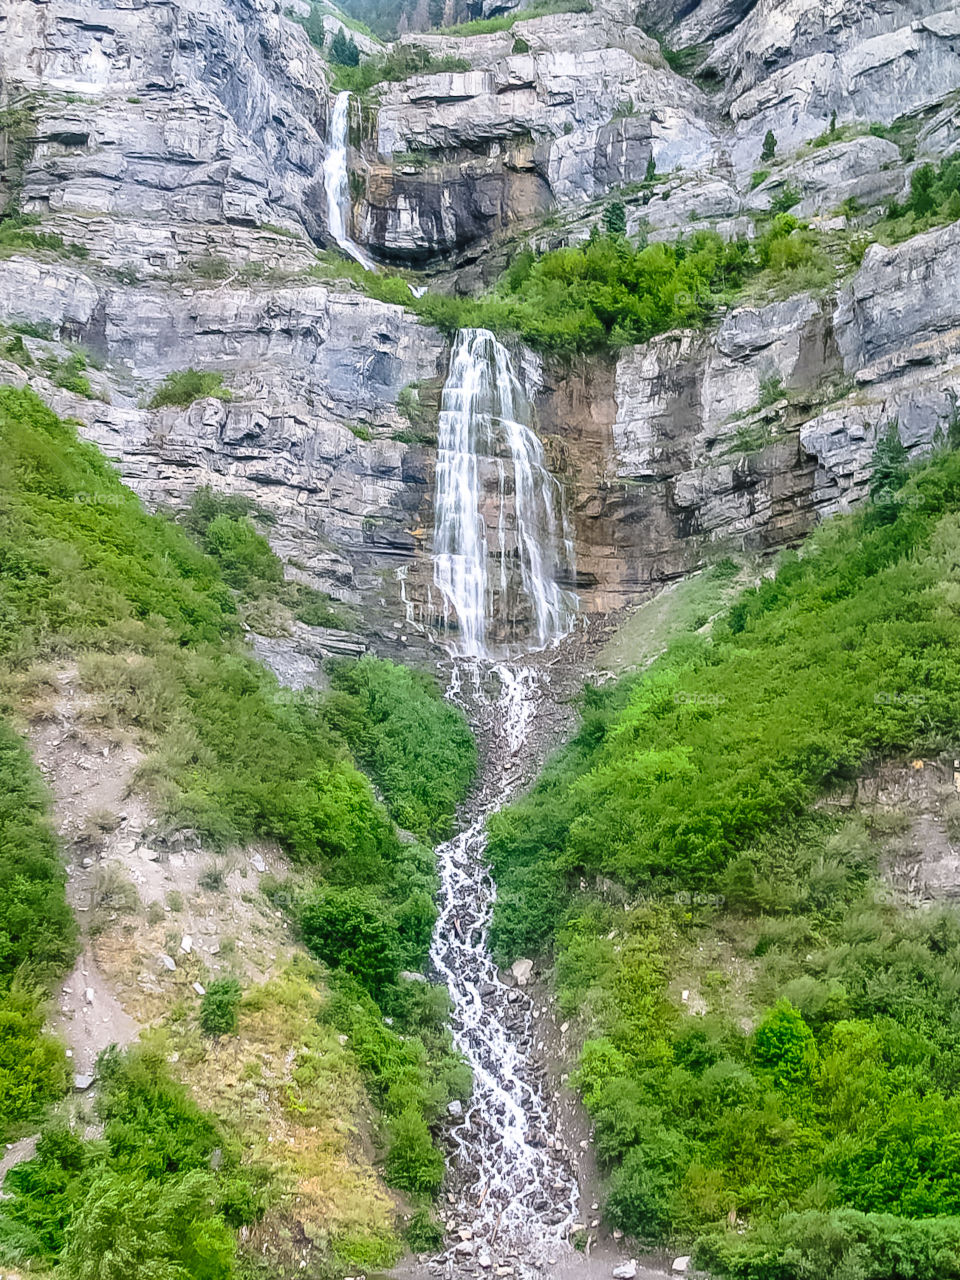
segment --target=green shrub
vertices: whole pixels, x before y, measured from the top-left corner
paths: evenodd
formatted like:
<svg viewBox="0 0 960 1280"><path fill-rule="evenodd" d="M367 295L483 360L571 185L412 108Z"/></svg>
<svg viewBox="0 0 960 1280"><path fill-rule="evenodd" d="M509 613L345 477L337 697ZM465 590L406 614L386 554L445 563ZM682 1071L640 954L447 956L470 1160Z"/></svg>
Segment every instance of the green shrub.
<svg viewBox="0 0 960 1280"><path fill-rule="evenodd" d="M328 722L348 743L389 798L389 809L399 824L425 837L441 837L450 833L456 805L473 780L477 760L475 742L462 713L442 699L434 678L392 663L366 657L357 662L339 661L328 663L332 689L326 711Z"/></svg>
<svg viewBox="0 0 960 1280"><path fill-rule="evenodd" d="M428 1127L423 1118L414 1108L408 1108L389 1124L390 1142L385 1164L385 1178L389 1185L406 1192L433 1195L439 1190L445 1171L443 1156L433 1145Z"/></svg>
<svg viewBox="0 0 960 1280"><path fill-rule="evenodd" d="M19 985L0 991L0 1135L5 1135L24 1122L36 1118L48 1104L61 1098L67 1089L66 1061L63 1044L44 1034L44 1002L39 994L26 992Z"/></svg>
<svg viewBox="0 0 960 1280"><path fill-rule="evenodd" d="M342 27L338 27L331 40L329 52L330 62L341 67L357 67L360 62L360 55L358 47L352 36L347 36Z"/></svg>
<svg viewBox="0 0 960 1280"><path fill-rule="evenodd" d="M336 80L337 86L362 95L378 84L404 81L414 76L468 70L470 63L450 55L438 57L425 47L411 44L398 44L388 52L353 63L342 64L338 69Z"/></svg>
<svg viewBox="0 0 960 1280"><path fill-rule="evenodd" d="M105 1171L92 1182L86 1198L74 1215L60 1270L68 1280L126 1280L135 1275L150 1276L152 1280L184 1280L187 1276L203 1280L229 1280L234 1274L235 1243L221 1217L215 1214L211 1205L215 1184L210 1174L196 1170L158 1185L153 1180L132 1178L124 1173Z"/></svg>
<svg viewBox="0 0 960 1280"><path fill-rule="evenodd" d="M230 392L224 387L222 374L211 371L201 371L191 368L186 370L168 374L150 399L148 407L154 409L172 406L185 408L201 398L230 399Z"/></svg>
<svg viewBox="0 0 960 1280"><path fill-rule="evenodd" d="M236 1032L238 1024L238 1011L241 998L241 987L236 979L226 978L211 982L202 999L199 1020L201 1029L206 1035L217 1036L232 1034Z"/></svg>
<svg viewBox="0 0 960 1280"><path fill-rule="evenodd" d="M842 1209L824 1212L814 1210L790 1214L743 1235L732 1232L701 1238L695 1250L695 1263L716 1275L744 1280L853 1280L956 1280L960 1275L960 1217L911 1221L885 1214L868 1215Z"/></svg>
<svg viewBox="0 0 960 1280"><path fill-rule="evenodd" d="M369 891L358 889L337 889L326 887L315 890L301 907L300 924L303 940L313 953L333 968L341 968L358 979L370 992L375 993L396 980L400 965L394 921L381 902Z"/></svg>
<svg viewBox="0 0 960 1280"><path fill-rule="evenodd" d="M48 797L21 740L0 720L0 991L21 966L28 966L40 980L49 982L65 969L74 958L76 947L76 929L65 895L66 873L47 814ZM0 547L0 575L17 564L18 557L14 546Z"/></svg>

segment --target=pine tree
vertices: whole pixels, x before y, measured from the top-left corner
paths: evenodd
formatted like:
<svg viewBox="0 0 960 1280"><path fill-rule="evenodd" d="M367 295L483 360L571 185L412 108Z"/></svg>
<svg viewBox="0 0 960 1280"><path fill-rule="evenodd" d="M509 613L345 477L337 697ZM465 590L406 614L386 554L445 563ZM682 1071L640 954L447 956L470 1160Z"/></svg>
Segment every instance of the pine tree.
<svg viewBox="0 0 960 1280"><path fill-rule="evenodd" d="M352 36L347 37L342 28L338 28L333 37L330 46L330 61L338 65L351 67L359 65L360 57L358 47Z"/></svg>
<svg viewBox="0 0 960 1280"><path fill-rule="evenodd" d="M765 162L773 161L777 146L777 141L773 131L768 129L763 141L761 153L761 160Z"/></svg>
<svg viewBox="0 0 960 1280"><path fill-rule="evenodd" d="M903 486L908 476L907 461L907 452L900 439L898 422L895 418L889 425L885 434L878 437L872 457L872 466L869 490L871 500L875 505L883 507L892 505L894 496Z"/></svg>
<svg viewBox="0 0 960 1280"><path fill-rule="evenodd" d="M624 204L619 201L613 201L605 209L603 215L603 222L605 230L608 236L615 237L626 235L626 212Z"/></svg>
<svg viewBox="0 0 960 1280"><path fill-rule="evenodd" d="M647 163L645 175L645 181L649 183L655 180L657 171L656 166L656 162L654 157L651 153Z"/></svg>

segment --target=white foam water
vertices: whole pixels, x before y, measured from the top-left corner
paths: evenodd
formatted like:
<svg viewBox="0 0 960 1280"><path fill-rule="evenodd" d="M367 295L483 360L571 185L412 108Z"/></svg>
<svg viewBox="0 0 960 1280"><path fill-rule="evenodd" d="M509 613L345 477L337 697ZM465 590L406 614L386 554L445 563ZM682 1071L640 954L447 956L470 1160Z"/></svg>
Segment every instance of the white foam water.
<svg viewBox="0 0 960 1280"><path fill-rule="evenodd" d="M328 230L339 247L367 270L377 270L374 261L351 237L348 230L351 208L347 162L350 93L345 91L337 95L329 125L323 168L324 187L326 197Z"/></svg>
<svg viewBox="0 0 960 1280"><path fill-rule="evenodd" d="M566 1240L577 1212L578 1188L570 1160L557 1138L551 1109L534 1062L536 1021L534 1003L523 989L506 987L488 950L488 934L496 893L486 856L486 820L507 800L520 781L522 752L542 693L543 672L527 666L471 663L464 672L457 667L450 685L453 697L465 703L489 744L484 786L469 827L437 850L440 877L439 914L431 951L432 965L449 990L453 1008L451 1023L454 1040L474 1071L473 1093L462 1117L449 1131L455 1149L450 1180L457 1223L471 1228L473 1252L459 1251L454 1241L441 1266L450 1277L508 1262L518 1276L541 1277L568 1247ZM490 682L499 686L492 698L486 692Z"/></svg>
<svg viewBox="0 0 960 1280"><path fill-rule="evenodd" d="M466 657L486 657L491 619L503 630L529 631L527 648L542 648L568 631L576 608L575 596L560 586L559 579L573 576L573 550L565 515L562 487L546 466L543 447L530 425L531 405L507 349L486 329L463 329L456 336L442 397L439 421L434 541L434 581L444 601L444 627L455 634L457 652ZM497 522L489 529L483 512L485 484L492 487Z"/></svg>

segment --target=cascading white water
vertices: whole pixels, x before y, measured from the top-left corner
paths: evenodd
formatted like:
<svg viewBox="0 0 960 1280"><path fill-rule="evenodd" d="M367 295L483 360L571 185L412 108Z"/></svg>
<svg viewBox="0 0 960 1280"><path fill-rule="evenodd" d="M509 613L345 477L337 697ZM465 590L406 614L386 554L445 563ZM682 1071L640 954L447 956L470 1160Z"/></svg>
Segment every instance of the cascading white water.
<svg viewBox="0 0 960 1280"><path fill-rule="evenodd" d="M323 166L324 187L326 196L328 229L339 247L367 270L376 270L376 264L349 235L350 201L347 156L350 93L345 91L337 95L329 126L326 150Z"/></svg>
<svg viewBox="0 0 960 1280"><path fill-rule="evenodd" d="M465 816L466 829L437 850L440 877L439 914L431 951L432 964L451 992L453 1037L474 1071L474 1088L468 1108L449 1132L457 1151L450 1183L457 1224L471 1234L430 1267L446 1274L491 1274L490 1268L506 1264L516 1276L541 1276L563 1249L577 1209L578 1184L543 1088L538 1036L543 1013L525 991L505 986L488 950L488 933L497 891L486 858L486 818L510 796L530 758L527 739L546 684L547 673L521 661L514 665L488 657L492 638L540 650L570 630L576 599L558 581L573 574L573 554L565 520L561 487L546 466L543 448L530 426L530 403L506 349L485 329L462 330L454 346L440 412L433 577L444 601L446 626L456 631L455 651L470 661L453 668L449 695L467 708L486 747L483 780Z"/></svg>
<svg viewBox="0 0 960 1280"><path fill-rule="evenodd" d="M434 580L445 602L445 624L458 631L458 650L464 656L479 657L487 654L489 621L520 630L523 616L529 613L532 647L541 648L568 631L574 612L573 596L559 585L558 577L572 574L572 546L566 526L561 486L546 467L542 445L529 425L530 403L506 348L486 329L464 329L457 334L442 398L439 422L434 549ZM490 530L483 510L485 487L496 488L496 525Z"/></svg>
<svg viewBox="0 0 960 1280"><path fill-rule="evenodd" d="M448 1274L493 1274L489 1268L506 1264L520 1277L542 1277L563 1250L577 1212L578 1188L570 1157L557 1135L555 1120L535 1061L544 1013L524 990L506 987L488 951L488 934L496 888L485 858L487 816L507 800L518 783L527 738L547 676L533 667L473 663L466 672L472 677L463 688L462 672L455 667L450 693L467 704L489 746L482 793L476 799L473 822L459 835L437 850L441 882L438 919L431 951L432 963L451 994L453 1039L473 1068L474 1082L470 1103L450 1132L456 1151L452 1182L457 1224L470 1230L470 1241L452 1245L443 1270ZM487 695L484 674L493 677L500 690L491 700Z"/></svg>

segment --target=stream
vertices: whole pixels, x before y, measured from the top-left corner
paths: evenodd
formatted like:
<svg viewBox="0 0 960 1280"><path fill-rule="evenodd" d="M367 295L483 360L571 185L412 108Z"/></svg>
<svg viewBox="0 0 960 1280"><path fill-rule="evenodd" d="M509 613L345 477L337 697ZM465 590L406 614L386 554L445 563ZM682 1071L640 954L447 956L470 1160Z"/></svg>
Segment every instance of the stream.
<svg viewBox="0 0 960 1280"><path fill-rule="evenodd" d="M440 877L439 913L431 953L432 965L451 993L453 1038L474 1071L474 1086L470 1102L448 1130L454 1149L446 1210L453 1227L447 1252L430 1270L442 1275L484 1274L538 1277L568 1249L567 1237L577 1214L578 1188L571 1161L560 1143L537 1059L539 1019L548 1016L522 987L506 985L488 951L488 933L496 889L486 861L486 819L523 784L534 753L528 751L531 727L546 692L549 674L539 666L476 660L454 665L450 696L467 710L485 744L486 768L460 834L436 850Z"/></svg>

